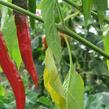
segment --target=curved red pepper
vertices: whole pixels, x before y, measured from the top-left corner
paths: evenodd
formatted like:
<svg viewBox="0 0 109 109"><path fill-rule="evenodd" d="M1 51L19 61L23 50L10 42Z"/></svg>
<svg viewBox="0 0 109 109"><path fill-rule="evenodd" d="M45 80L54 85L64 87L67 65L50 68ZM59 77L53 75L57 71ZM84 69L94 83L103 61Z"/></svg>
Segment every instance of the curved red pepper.
<svg viewBox="0 0 109 109"><path fill-rule="evenodd" d="M5 40L4 42L2 34L0 31L0 65L2 68L4 72L10 83L10 84L12 87L16 100L16 105L17 109L25 109L25 92L23 83L19 75L14 63L13 62L10 58L9 54L8 53L7 48L5 44Z"/></svg>
<svg viewBox="0 0 109 109"><path fill-rule="evenodd" d="M45 51L48 47L48 45L46 39L46 35L44 35L43 34L42 39L43 51Z"/></svg>
<svg viewBox="0 0 109 109"><path fill-rule="evenodd" d="M34 63L32 56L32 52L31 43L29 29L27 21L27 17L23 15L17 13L16 15L15 13L15 19L17 34L19 46L22 58L24 63L26 67L26 68L30 74L33 80L36 87L38 86L38 76Z"/></svg>

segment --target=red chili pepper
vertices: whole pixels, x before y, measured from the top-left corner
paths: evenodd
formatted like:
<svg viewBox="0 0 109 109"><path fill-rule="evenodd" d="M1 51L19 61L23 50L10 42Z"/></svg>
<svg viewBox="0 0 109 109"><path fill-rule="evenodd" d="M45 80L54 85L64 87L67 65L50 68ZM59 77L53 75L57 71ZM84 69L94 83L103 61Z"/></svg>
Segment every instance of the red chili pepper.
<svg viewBox="0 0 109 109"><path fill-rule="evenodd" d="M9 55L7 49L6 45L1 32L0 33L0 65L2 68L6 76L10 83L10 84L12 87L15 97L16 101L16 105L17 109L25 109L25 92L23 83L20 76L19 75L15 65L12 60L11 60Z"/></svg>
<svg viewBox="0 0 109 109"><path fill-rule="evenodd" d="M42 38L42 43L43 49L41 50L45 51L48 47L47 40L46 39L46 35L43 35ZM61 46L64 47L66 46L66 43L64 37L64 33L59 33L59 35L61 39Z"/></svg>
<svg viewBox="0 0 109 109"><path fill-rule="evenodd" d="M27 17L25 15L17 14L19 13L15 14L15 19L17 34L19 45L20 50L23 61L26 67L26 68L30 74L33 80L36 87L38 86L38 76L34 63L32 56L32 52L31 43L29 29L27 21Z"/></svg>
<svg viewBox="0 0 109 109"><path fill-rule="evenodd" d="M46 39L46 35L44 35L43 34L42 39L43 51L45 51L48 47L48 45Z"/></svg>

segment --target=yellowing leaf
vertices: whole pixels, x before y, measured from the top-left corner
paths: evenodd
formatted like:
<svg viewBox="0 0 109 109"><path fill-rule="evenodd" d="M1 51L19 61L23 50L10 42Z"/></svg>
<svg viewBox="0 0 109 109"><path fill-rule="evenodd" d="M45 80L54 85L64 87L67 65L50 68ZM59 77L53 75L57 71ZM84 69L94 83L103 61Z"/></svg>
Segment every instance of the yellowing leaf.
<svg viewBox="0 0 109 109"><path fill-rule="evenodd" d="M44 76L43 74L44 80L44 85L46 89L49 93L53 101L54 103L55 101L55 104L59 106L60 109L65 109L65 105L64 92L60 78L60 77L57 70L53 57L52 53L50 49L49 48L46 52L45 65Z"/></svg>
<svg viewBox="0 0 109 109"><path fill-rule="evenodd" d="M46 89L49 93L50 94L53 101L54 102L61 108L59 109L64 109L65 105L64 107L65 103L65 101L63 95L62 97L61 93L59 93L56 89L56 88L55 84L57 84L60 89L60 82L59 84L60 81L56 79L54 82L55 82L54 86L52 83L54 81L52 80L51 79L49 76L48 70L46 69L45 68L44 75L44 85ZM56 80L57 80L57 81L56 82Z"/></svg>

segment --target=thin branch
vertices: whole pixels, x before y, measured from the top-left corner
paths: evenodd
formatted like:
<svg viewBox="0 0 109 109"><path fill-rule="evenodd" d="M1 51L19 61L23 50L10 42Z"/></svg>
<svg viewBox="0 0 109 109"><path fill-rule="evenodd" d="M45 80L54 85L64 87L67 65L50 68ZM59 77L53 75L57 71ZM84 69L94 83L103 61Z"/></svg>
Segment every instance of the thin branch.
<svg viewBox="0 0 109 109"><path fill-rule="evenodd" d="M63 16L61 12L61 9L60 9L58 1L56 1L56 2L58 13L60 17L60 19L63 25L65 25Z"/></svg>
<svg viewBox="0 0 109 109"><path fill-rule="evenodd" d="M85 45L89 47L95 51L99 53L106 58L109 59L109 55L105 53L102 49L93 44L79 35L74 32L67 27L63 28L63 26L59 27L61 26L58 26L58 30L63 33L68 35L72 37Z"/></svg>
<svg viewBox="0 0 109 109"><path fill-rule="evenodd" d="M66 27L63 28L63 26L60 27L58 24L57 27L58 31L65 33L65 34L70 36L79 41L85 45L89 47L97 52L109 60L109 55L107 54L101 49L93 44L87 40L83 38L79 35L72 31ZM37 16L29 11L19 7L15 5L8 2L7 2L0 0L0 4L1 4L15 10L19 12L20 13L27 15L43 23L44 23L43 19Z"/></svg>
<svg viewBox="0 0 109 109"><path fill-rule="evenodd" d="M20 13L27 15L43 23L45 22L41 19L41 18L37 16L33 13L31 13L31 12L20 7L8 2L6 2L2 0L0 0L0 4L1 4L15 10Z"/></svg>
<svg viewBox="0 0 109 109"><path fill-rule="evenodd" d="M82 11L82 6L75 3L67 0L63 0L63 1L72 6L81 11Z"/></svg>
<svg viewBox="0 0 109 109"><path fill-rule="evenodd" d="M65 2L70 5L74 7L80 11L82 12L82 6L75 3L67 0L62 0ZM98 16L96 12L92 11L91 10L91 15L97 18L98 18ZM104 17L104 22L108 24L109 24L109 19L105 18Z"/></svg>
<svg viewBox="0 0 109 109"><path fill-rule="evenodd" d="M79 15L79 13L81 12L77 11L74 13L69 15L64 18L64 22L70 19L70 18L74 18ZM62 25L62 22L60 22L59 25Z"/></svg>

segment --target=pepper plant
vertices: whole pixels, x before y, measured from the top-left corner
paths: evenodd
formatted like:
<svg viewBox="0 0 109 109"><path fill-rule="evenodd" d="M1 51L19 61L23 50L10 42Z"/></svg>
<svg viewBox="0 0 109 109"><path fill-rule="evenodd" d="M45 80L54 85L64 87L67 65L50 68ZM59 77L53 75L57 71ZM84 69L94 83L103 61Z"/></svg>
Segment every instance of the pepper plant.
<svg viewBox="0 0 109 109"><path fill-rule="evenodd" d="M0 32L1 30L0 39L0 65L4 73L7 77L13 89L16 99L16 109L22 109L29 108L29 107L27 103L26 95L23 87L25 86L26 91L27 87L24 83L23 77L21 78L18 73L17 68L20 72L21 62L24 62L25 66L24 70L27 69L30 74L31 78L36 86L38 86L38 89L34 89L38 95L37 98L35 106L31 107L30 108L45 109L44 107L51 109L93 109L93 107L97 109L104 109L109 107L105 102L95 106L94 100L90 103L90 99L95 97L90 96L97 93L102 93L102 98L105 101L103 98L105 94L101 92L104 92L109 90L108 84L109 74L108 76L109 68L109 45L108 47L109 39L109 32L108 26L109 22L108 17L108 0L52 0L0 0L1 18L1 24ZM5 25L13 23L13 32L11 28L8 30ZM41 13L37 16L36 10L39 9ZM40 69L37 65L38 61L40 64ZM22 81L23 81L21 86L18 81ZM11 33L12 31L14 34L11 38ZM38 103L44 105L42 108ZM40 42L37 47L36 43ZM43 50L39 48L43 46ZM36 61L36 69L34 64ZM101 86L101 89L97 88ZM48 95L48 98L44 97ZM42 39L42 45L41 42L41 37ZM4 31L9 31L7 33ZM31 56L33 52L33 57ZM51 104L49 103L51 99ZM6 67L9 66L9 69ZM10 57L8 56L10 53ZM16 87L19 89L18 91ZM49 105L45 104L48 103ZM39 70L42 69L42 71Z"/></svg>

